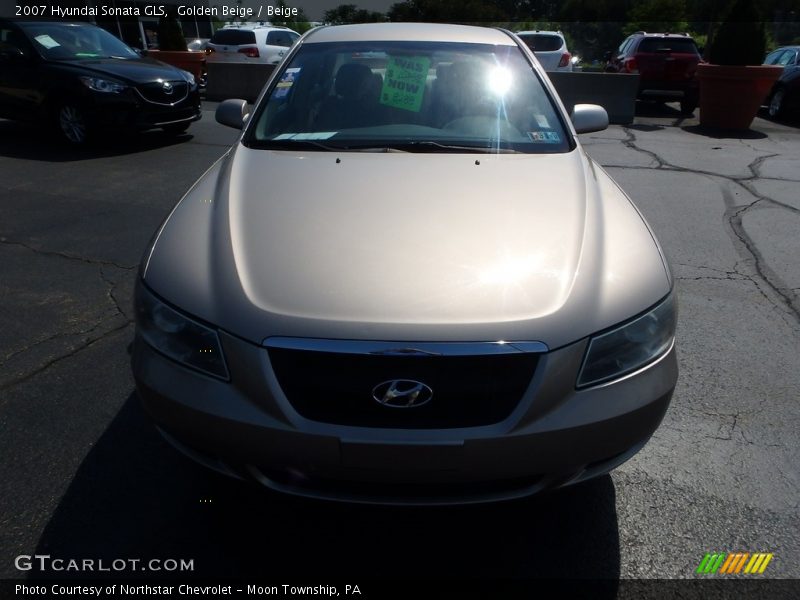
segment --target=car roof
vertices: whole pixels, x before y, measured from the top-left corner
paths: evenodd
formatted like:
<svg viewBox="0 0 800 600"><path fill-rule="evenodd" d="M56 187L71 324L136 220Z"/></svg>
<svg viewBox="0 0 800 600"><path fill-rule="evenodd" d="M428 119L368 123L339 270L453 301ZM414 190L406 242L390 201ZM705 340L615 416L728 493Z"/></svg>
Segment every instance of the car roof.
<svg viewBox="0 0 800 600"><path fill-rule="evenodd" d="M460 25L425 23L371 23L367 24L341 25L320 27L313 30L305 38L304 43L314 43L350 41L420 41L477 43L514 46L515 42L507 33L499 29L484 27Z"/></svg>
<svg viewBox="0 0 800 600"><path fill-rule="evenodd" d="M261 24L250 24L247 23L243 24L227 24L218 30L233 30L231 29L248 31L265 30L270 30L275 29L293 31L288 27L284 26Z"/></svg>
<svg viewBox="0 0 800 600"><path fill-rule="evenodd" d="M522 31L516 32L516 35L550 35L559 37L563 38L563 34L559 31L541 30L530 30L526 31Z"/></svg>
<svg viewBox="0 0 800 600"><path fill-rule="evenodd" d="M668 33L650 32L638 31L633 34L635 36L651 37L666 38L671 38L691 39L691 36L687 33Z"/></svg>

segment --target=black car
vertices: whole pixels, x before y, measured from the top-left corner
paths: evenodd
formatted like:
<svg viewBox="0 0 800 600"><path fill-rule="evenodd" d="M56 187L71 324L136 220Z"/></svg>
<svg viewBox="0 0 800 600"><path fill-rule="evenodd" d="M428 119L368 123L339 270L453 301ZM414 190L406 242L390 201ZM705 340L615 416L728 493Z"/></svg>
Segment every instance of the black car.
<svg viewBox="0 0 800 600"><path fill-rule="evenodd" d="M775 65L784 67L783 73L774 85L766 101L768 108L769 116L774 117L787 116L792 115L797 116L800 111L800 46L788 46L779 48L769 54L763 62L767 65Z"/></svg>
<svg viewBox="0 0 800 600"><path fill-rule="evenodd" d="M51 122L70 143L83 144L100 130L109 131L124 129L141 130L161 128L170 133L183 133L192 122L201 118L200 99L197 83L191 73L143 56L101 28L87 23L32 21L12 21L0 19L0 117L17 120Z"/></svg>

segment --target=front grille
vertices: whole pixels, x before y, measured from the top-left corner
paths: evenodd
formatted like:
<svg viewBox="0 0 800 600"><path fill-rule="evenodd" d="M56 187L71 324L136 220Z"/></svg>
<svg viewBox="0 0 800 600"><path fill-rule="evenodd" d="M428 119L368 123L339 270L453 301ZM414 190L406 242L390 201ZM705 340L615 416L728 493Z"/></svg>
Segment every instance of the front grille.
<svg viewBox="0 0 800 600"><path fill-rule="evenodd" d="M189 89L188 83L181 81L170 81L172 88L172 93L167 93L163 86L163 83L157 82L139 85L135 89L144 100L152 103L166 105L172 105L182 101L187 97Z"/></svg>
<svg viewBox="0 0 800 600"><path fill-rule="evenodd" d="M535 372L539 354L530 352L487 355L391 355L357 354L312 350L269 347L268 355L280 386L289 401L297 412L308 419L328 423L357 426L410 429L451 428L480 426L497 423L508 417L519 403ZM433 391L433 398L423 405L407 408L383 406L373 398L373 388L386 381L403 379L422 382Z"/></svg>

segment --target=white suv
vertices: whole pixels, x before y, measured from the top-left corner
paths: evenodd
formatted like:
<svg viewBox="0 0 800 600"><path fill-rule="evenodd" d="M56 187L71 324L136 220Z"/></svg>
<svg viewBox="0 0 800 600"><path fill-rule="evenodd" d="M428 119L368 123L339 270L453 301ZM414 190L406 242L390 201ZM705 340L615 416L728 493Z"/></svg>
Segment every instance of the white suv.
<svg viewBox="0 0 800 600"><path fill-rule="evenodd" d="M300 35L291 29L285 27L254 25L242 25L240 26L226 26L216 31L210 39L207 45L208 58L212 61L228 61L257 62L271 64L278 64Z"/></svg>
<svg viewBox="0 0 800 600"><path fill-rule="evenodd" d="M570 53L567 49L566 41L562 33L558 31L538 31L518 31L516 35L532 50L544 69L548 71L573 71Z"/></svg>

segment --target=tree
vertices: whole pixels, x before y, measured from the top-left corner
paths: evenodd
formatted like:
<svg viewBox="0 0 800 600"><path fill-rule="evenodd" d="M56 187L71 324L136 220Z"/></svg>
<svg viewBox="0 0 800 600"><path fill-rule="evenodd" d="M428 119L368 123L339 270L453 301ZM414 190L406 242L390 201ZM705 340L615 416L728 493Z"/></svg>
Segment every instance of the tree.
<svg viewBox="0 0 800 600"><path fill-rule="evenodd" d="M324 22L335 25L339 24L381 22L385 21L387 17L382 13L359 8L354 4L342 4L333 9L325 11L323 18Z"/></svg>
<svg viewBox="0 0 800 600"><path fill-rule="evenodd" d="M628 12L628 23L624 32L628 34L638 31L669 32L685 32L688 28L686 5L685 0L648 0L633 6Z"/></svg>
<svg viewBox="0 0 800 600"><path fill-rule="evenodd" d="M453 23L502 22L507 22L511 20L511 15L503 7L501 2L493 2L489 0L405 0L391 6L388 15L391 21L405 21Z"/></svg>
<svg viewBox="0 0 800 600"><path fill-rule="evenodd" d="M288 17L283 20L276 19L272 19L271 22L274 25L287 27L301 34L306 32L312 27L302 8L298 8L296 15ZM279 0L276 5L276 7L281 9L281 14L287 6L284 0Z"/></svg>

